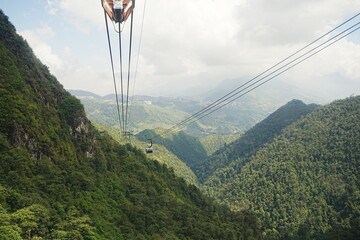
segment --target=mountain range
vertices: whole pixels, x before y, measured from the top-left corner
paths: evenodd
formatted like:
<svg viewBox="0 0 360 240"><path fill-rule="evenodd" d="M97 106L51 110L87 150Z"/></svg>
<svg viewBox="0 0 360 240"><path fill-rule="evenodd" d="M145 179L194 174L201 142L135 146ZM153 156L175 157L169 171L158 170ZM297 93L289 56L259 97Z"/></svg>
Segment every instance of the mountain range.
<svg viewBox="0 0 360 240"><path fill-rule="evenodd" d="M360 96L343 99L321 107L313 105L308 106L298 101L292 101L258 124L232 143L220 149L196 167L195 172L202 183L202 190L235 211L251 210L255 212L261 221L266 238L273 239L357 239L360 232L360 203L359 187L360 127Z"/></svg>
<svg viewBox="0 0 360 240"><path fill-rule="evenodd" d="M299 100L292 100L280 108L249 130L238 139L232 143L217 151L208 158L203 158L202 162L198 162L194 168L194 171L198 173L199 180L203 182L216 170L225 167L240 157L243 159L247 159L247 157L253 155L267 143L271 142L284 128L297 121L307 114L315 110L319 106L314 104L307 105ZM243 165L247 162L243 162L239 165Z"/></svg>
<svg viewBox="0 0 360 240"><path fill-rule="evenodd" d="M224 135L241 133L249 129L280 107L295 98L301 99L307 103L318 102L323 102L323 100L313 96L283 81L271 82L271 88L267 87L257 89L247 94L215 112L195 122L184 127L184 131L188 134L194 136L205 136L211 134L217 134ZM213 90L198 96L185 98L175 97L162 97L140 96L137 95L130 97L129 113L129 127L134 133L138 133L146 129L165 128L169 128L190 116L196 113L222 97L246 81L246 79L232 79L224 81ZM116 99L114 94L110 94L105 96L100 96L90 92L79 90L69 90L70 93L80 99L84 105L87 114L90 119L102 124L118 128L117 117ZM120 95L117 99L121 99Z"/></svg>
<svg viewBox="0 0 360 240"><path fill-rule="evenodd" d="M323 106L291 99L300 98L295 91L286 91L277 88L262 92L254 92L182 131L163 136L161 131L202 108L233 87L240 80L229 80L215 90L197 98L173 98L136 96L132 99L130 120L134 135L125 138L118 129L116 106L113 95L103 97L84 91L72 91L81 101L67 92L37 57L0 10L0 222L0 239L58 239L62 240L101 239L232 239L359 239L360 233L360 140L360 96L349 97ZM154 153L146 155L144 149L148 144L148 137L154 140Z"/></svg>
<svg viewBox="0 0 360 240"><path fill-rule="evenodd" d="M213 198L220 204L224 204L236 212L249 211L254 212L260 220L264 239L355 239L359 234L359 190L359 141L360 97L353 97L343 100L339 100L327 105L306 104L299 100L292 100L274 112L243 134L235 135L228 142L221 142L216 135L198 138L180 132L167 137L161 137L153 130L146 130L138 134L135 139L146 139L150 136L157 136L153 157L162 154L164 148L171 152L189 167L186 172L193 171L196 175L197 184L204 193ZM217 139L212 151L206 151L204 139L209 137ZM173 165L175 172L181 172L177 164ZM165 158L164 163L168 164Z"/></svg>

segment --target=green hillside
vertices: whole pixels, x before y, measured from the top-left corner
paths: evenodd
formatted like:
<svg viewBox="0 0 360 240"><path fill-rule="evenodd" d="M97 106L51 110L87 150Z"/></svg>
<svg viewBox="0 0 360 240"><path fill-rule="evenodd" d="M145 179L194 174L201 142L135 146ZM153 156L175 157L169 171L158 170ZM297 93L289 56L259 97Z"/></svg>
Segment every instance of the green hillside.
<svg viewBox="0 0 360 240"><path fill-rule="evenodd" d="M120 145L107 135L99 133L86 117L83 107L78 100L65 91L44 65L40 63L24 40L16 34L15 29L8 21L7 17L0 10L0 174L0 239L30 239L34 240L47 239L67 240L98 239L130 240L135 239L255 239L261 238L259 226L255 217L247 213L236 214L215 205L200 193L198 189L175 175L174 171L156 161L148 160L143 152L129 145Z"/></svg>
<svg viewBox="0 0 360 240"><path fill-rule="evenodd" d="M212 134L214 135L210 135L202 137L199 139L203 146L208 156L212 155L212 154L225 145L232 143L234 141L239 138L239 135L216 135Z"/></svg>
<svg viewBox="0 0 360 240"><path fill-rule="evenodd" d="M207 158L202 161L197 163L195 167L195 171L200 181L204 182L212 174L217 170L225 167L237 159L238 165L235 169L240 170L242 165L265 144L272 141L283 129L307 114L313 111L318 106L313 104L307 105L299 100L293 100L280 108L265 119L256 125L234 142L225 146Z"/></svg>
<svg viewBox="0 0 360 240"><path fill-rule="evenodd" d="M209 155L224 145L230 143L236 139L238 135L209 135L198 139L188 135L183 132L180 132L169 138L156 138L153 143L154 154L149 155L147 156L164 164L165 164L170 168L174 169L175 174L183 178L190 184L198 185L197 178L188 165L186 165L188 159L192 160L192 156L195 156L196 161ZM128 143L140 149L144 149L150 143L146 139L157 134L152 130L148 130L144 131L137 136L133 136L125 138L121 135L120 131L112 127L93 122L97 129L101 131L105 131L111 135L117 142L124 144ZM202 154L198 154L194 149L200 149L205 149L205 153L201 150ZM181 150L186 149L186 152Z"/></svg>
<svg viewBox="0 0 360 240"><path fill-rule="evenodd" d="M154 143L153 148L155 152L147 157L156 160L162 164L166 164L170 168L172 168L177 176L184 178L185 181L190 184L197 185L197 178L191 169L181 160L164 146L158 143ZM93 124L100 130L105 131L110 134L112 138L113 138L117 141L122 144L130 143L131 145L136 147L140 149L144 149L145 153L145 147L150 143L146 141L140 141L137 137L131 136L129 139L128 137L124 138L121 134L120 131L114 128L96 123Z"/></svg>
<svg viewBox="0 0 360 240"><path fill-rule="evenodd" d="M258 215L266 232L267 239L358 239L360 231L360 183L359 178L360 140L360 96L338 101L318 109L288 127L278 136L270 142L257 150L248 160L245 156L239 155L236 161L212 175L204 184L204 190L235 210L251 209ZM242 167L239 169L239 162L243 162Z"/></svg>
<svg viewBox="0 0 360 240"><path fill-rule="evenodd" d="M145 140L150 138L154 139L156 143L162 145L174 154L191 168L198 162L207 157L207 153L204 147L198 138L188 135L182 131L173 134L169 136L163 136L159 135L153 130L144 130L135 136L139 139Z"/></svg>

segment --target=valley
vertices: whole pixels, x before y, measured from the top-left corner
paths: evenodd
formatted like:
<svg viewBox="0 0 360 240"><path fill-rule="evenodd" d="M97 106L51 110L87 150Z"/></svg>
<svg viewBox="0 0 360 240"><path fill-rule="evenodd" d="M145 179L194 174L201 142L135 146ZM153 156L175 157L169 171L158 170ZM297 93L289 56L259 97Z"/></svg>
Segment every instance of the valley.
<svg viewBox="0 0 360 240"><path fill-rule="evenodd" d="M306 104L299 100L293 100L284 105L243 133L228 135L212 134L207 136L204 131L200 136L193 136L181 131L166 137L161 136L162 130L143 130L130 139L137 142L137 146L143 149L147 141L139 143L140 139L156 138L153 155L149 156L173 168L176 173L190 183L195 184L207 195L236 212L248 211L254 212L260 221L265 239L327 239L333 236L345 236L350 239L355 238L359 230L354 224L360 219L357 213L359 199L356 194L359 184L357 174L359 173L358 160L360 147L357 134L348 129L359 129L360 97L352 97L344 100L340 100L324 106L313 104ZM178 161L172 163L168 157L163 157L165 152L173 154ZM117 132L114 128L107 131ZM334 184L339 187L332 190ZM185 162L186 170L182 167Z"/></svg>
<svg viewBox="0 0 360 240"><path fill-rule="evenodd" d="M19 35L7 16L0 9L0 240L43 240L204 240L262 240L359 239L360 233L360 97L356 95L326 103L320 99L283 81L258 89L205 117L171 131L167 130L212 103L245 80L241 78L227 79L215 88L192 97L168 97L137 95L130 98L127 136L120 130L117 105L113 94L102 96L84 90L65 90L63 86L35 54L25 39ZM149 145L149 138L152 143L153 154L146 154L145 148Z"/></svg>

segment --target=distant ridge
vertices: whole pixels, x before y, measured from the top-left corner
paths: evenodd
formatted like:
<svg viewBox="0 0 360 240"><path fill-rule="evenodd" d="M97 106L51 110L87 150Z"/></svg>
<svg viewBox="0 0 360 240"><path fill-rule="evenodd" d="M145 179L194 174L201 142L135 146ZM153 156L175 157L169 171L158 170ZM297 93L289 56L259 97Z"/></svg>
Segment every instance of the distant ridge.
<svg viewBox="0 0 360 240"><path fill-rule="evenodd" d="M66 90L72 95L76 97L92 97L96 99L101 99L102 97L94 93L88 91L80 90L68 90L70 89Z"/></svg>
<svg viewBox="0 0 360 240"><path fill-rule="evenodd" d="M307 105L299 100L292 100L267 117L267 118L257 124L238 139L232 143L220 149L209 157L195 166L194 169L200 181L203 182L215 171L228 165L239 157L247 159L254 154L265 144L272 141L286 127L302 118L302 117L315 110L319 106L315 104ZM241 163L245 164L246 162Z"/></svg>

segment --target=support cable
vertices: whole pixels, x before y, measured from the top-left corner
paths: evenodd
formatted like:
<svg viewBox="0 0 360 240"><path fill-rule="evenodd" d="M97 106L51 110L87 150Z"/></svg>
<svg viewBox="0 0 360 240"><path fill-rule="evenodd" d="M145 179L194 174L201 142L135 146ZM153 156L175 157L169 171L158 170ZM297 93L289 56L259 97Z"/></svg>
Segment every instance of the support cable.
<svg viewBox="0 0 360 240"><path fill-rule="evenodd" d="M132 91L131 98L130 102L133 102L135 90L136 83L138 70L139 59L141 46L142 40L142 36L144 23L145 15L146 4L146 0L144 0L143 14L142 19L141 27L140 32L139 43L138 47L136 63L134 75L134 81ZM129 121L131 119L131 115L133 106L133 104L131 104L130 107L128 115L129 115L128 117Z"/></svg>
<svg viewBox="0 0 360 240"><path fill-rule="evenodd" d="M356 31L360 29L360 27L357 27L357 28L353 30L345 35L323 47L319 50L316 51L310 55L292 65L284 70L283 70L270 78L261 83L242 94L231 100L225 104L204 115L197 119L198 120L199 120L214 112L227 105L243 96L257 88L273 79L274 78L280 75L296 66L313 56L342 39ZM360 24L360 22L356 24L356 25Z"/></svg>
<svg viewBox="0 0 360 240"><path fill-rule="evenodd" d="M309 58L328 47L347 36L359 29L359 27L352 31L337 39L336 38L360 24L360 22L357 23L316 47L312 49L293 60L269 74L254 83L239 91L238 90L254 80L258 77L262 75L285 61L299 52L303 50L317 41L329 34L355 17L359 15L359 13L353 17L329 32L321 37L317 39L310 44L283 60L251 80L232 91L221 98L200 111L184 120L178 124L175 125L160 135L163 135L171 133L206 116L216 111L232 102L251 91L257 88L279 75L285 72L299 64ZM305 58L292 65L269 79L268 79L247 91L239 96L236 95L253 86L266 78L288 66L303 57ZM335 41L322 48L322 46L328 43L333 40ZM306 57L304 57L314 51L316 52L310 55ZM321 47L321 50L316 50ZM217 109L211 110L216 107ZM197 119L194 117L198 117Z"/></svg>
<svg viewBox="0 0 360 240"><path fill-rule="evenodd" d="M108 42L110 57L112 73L114 86L116 99L117 108L118 116L120 130L121 132L122 127L122 123L120 113L119 101L118 96L116 80L115 75L113 58L112 51L111 42L109 32L108 22L107 18L107 14L105 10L104 11L105 20L106 26L106 30L107 34Z"/></svg>
<svg viewBox="0 0 360 240"><path fill-rule="evenodd" d="M127 86L126 103L125 117L124 128L124 132L128 131L127 130L128 118L128 112L129 98L130 80L131 61L132 48L132 44L133 26L133 13L131 13L131 17L130 34L129 50L128 67L128 71Z"/></svg>
<svg viewBox="0 0 360 240"><path fill-rule="evenodd" d="M360 13L358 13L333 29L326 33L321 36L305 46L279 62L274 65L258 75L240 86L235 89L224 96L220 98L206 107L202 109L196 113L190 116L174 126L171 128L175 128L180 125L185 124L203 113L215 107L214 105L218 105L219 102L221 102L227 97L253 81L271 70L288 60L292 57L304 50L315 43L328 35L355 18L360 15Z"/></svg>
<svg viewBox="0 0 360 240"><path fill-rule="evenodd" d="M119 43L120 61L120 70L121 88L121 102L122 120L123 125L122 123L123 128L120 130L123 132L125 132L125 126L124 109L124 96L123 79L123 75L122 58L122 40L120 28L121 28L121 24L119 22L119 30L118 35Z"/></svg>
<svg viewBox="0 0 360 240"><path fill-rule="evenodd" d="M196 117L201 115L205 113L222 104L227 105L227 101L232 98L249 88L275 73L286 67L294 62L307 55L329 42L335 39L346 32L350 30L356 26L360 24L360 22L357 23L347 29L338 34L326 41L317 46L284 65L275 70L258 80L249 85L242 89L239 89L240 87L234 90L230 93L221 98L223 100L219 102L214 102L210 108L208 108L200 114L194 115L188 118L187 121L183 121L183 122L178 124L174 127L173 128L175 129L182 126L183 125L188 125L187 123L191 122L191 123L195 121L191 121L197 118ZM241 87L243 87L247 84L251 82L249 80L248 82L242 85ZM208 115L207 113L206 116Z"/></svg>

